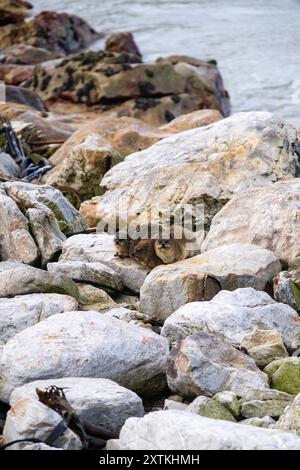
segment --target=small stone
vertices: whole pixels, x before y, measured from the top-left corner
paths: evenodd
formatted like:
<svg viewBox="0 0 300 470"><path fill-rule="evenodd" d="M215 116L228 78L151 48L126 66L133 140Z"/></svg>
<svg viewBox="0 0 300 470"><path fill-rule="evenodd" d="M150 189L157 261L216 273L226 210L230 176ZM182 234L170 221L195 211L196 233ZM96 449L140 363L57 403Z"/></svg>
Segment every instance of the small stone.
<svg viewBox="0 0 300 470"><path fill-rule="evenodd" d="M188 411L188 405L184 403L168 399L166 399L164 403L164 410L177 410Z"/></svg>
<svg viewBox="0 0 300 470"><path fill-rule="evenodd" d="M237 419L240 415L240 405L239 400L237 396L234 392L226 391L222 392L220 392L213 396L213 399L218 402L222 405Z"/></svg>
<svg viewBox="0 0 300 470"><path fill-rule="evenodd" d="M255 426L261 428L271 428L275 429L276 425L276 421L272 418L270 416L266 416L261 418L256 417L247 419L240 421L240 423L239 424Z"/></svg>
<svg viewBox="0 0 300 470"><path fill-rule="evenodd" d="M281 358L288 357L288 353L284 345L281 334L275 330L262 330L258 329L246 335L241 342L241 348L245 348L250 356L251 356L257 365L262 368L266 367L270 363L274 360Z"/></svg>
<svg viewBox="0 0 300 470"><path fill-rule="evenodd" d="M232 414L219 402L211 398L203 396L199 396L188 406L186 411L198 414L198 415L203 416L214 419L218 419L223 420L235 422L236 421Z"/></svg>
<svg viewBox="0 0 300 470"><path fill-rule="evenodd" d="M279 359L272 362L263 370L268 375L273 389L296 395L300 392L300 357L289 357L287 358Z"/></svg>

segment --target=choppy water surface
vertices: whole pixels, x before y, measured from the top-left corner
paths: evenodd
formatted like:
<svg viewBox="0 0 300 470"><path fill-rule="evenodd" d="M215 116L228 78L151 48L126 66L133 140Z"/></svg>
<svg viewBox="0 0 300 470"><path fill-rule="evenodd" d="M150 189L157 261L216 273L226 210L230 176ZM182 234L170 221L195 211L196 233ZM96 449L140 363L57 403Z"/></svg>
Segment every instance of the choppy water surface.
<svg viewBox="0 0 300 470"><path fill-rule="evenodd" d="M231 95L234 111L257 110L269 110L300 126L300 0L176 0L47 0L33 0L36 12L47 9L60 12L64 11L82 16L99 31L107 32L116 31L132 31L146 60L153 60L159 55L180 54L188 54L202 59L211 58L217 59L227 87Z"/></svg>

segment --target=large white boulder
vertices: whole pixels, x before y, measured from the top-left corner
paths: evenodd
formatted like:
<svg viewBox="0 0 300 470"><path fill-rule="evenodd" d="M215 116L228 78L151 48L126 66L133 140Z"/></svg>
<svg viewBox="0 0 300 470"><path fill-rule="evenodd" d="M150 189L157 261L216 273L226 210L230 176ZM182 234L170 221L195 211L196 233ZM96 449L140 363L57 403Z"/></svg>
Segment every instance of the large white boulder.
<svg viewBox="0 0 300 470"><path fill-rule="evenodd" d="M252 287L258 290L264 290L267 284L281 269L280 263L274 254L268 250L263 249L254 245L240 244L239 243L226 246L222 246L183 261L155 268L147 277L141 290L141 308L144 313L156 319L164 320L179 307L190 302L196 301L210 300L222 289L232 290L244 287Z"/></svg>
<svg viewBox="0 0 300 470"><path fill-rule="evenodd" d="M110 379L125 387L142 394L150 394L159 392L165 385L165 372L167 357L169 349L167 340L150 330L113 318L91 312L72 312L55 315L19 333L7 342L3 349L0 361L0 400L8 402L11 392L17 387L32 381L42 379L56 379L62 377L83 377L106 378Z"/></svg>
<svg viewBox="0 0 300 470"><path fill-rule="evenodd" d="M237 114L206 127L193 129L164 139L145 150L128 156L125 161L115 166L104 176L101 185L107 192L93 201L98 203L97 214L99 220L109 220L118 203L122 207L127 206L130 221L137 223L145 222L151 213L166 210L172 212L175 207L181 204L204 204L205 226L208 228L212 218L232 196L253 187L267 186L280 179L289 179L295 177L298 169L298 158L295 152L295 144L297 140L297 132L295 128L281 121L268 112L248 112Z"/></svg>
<svg viewBox="0 0 300 470"><path fill-rule="evenodd" d="M217 420L182 411L168 410L170 411L159 411L148 414L142 418L132 418L128 419L122 429L118 440L110 440L107 444L107 450L300 450L300 439L296 434L281 432L276 430L262 429L252 426L244 426L224 420Z"/></svg>

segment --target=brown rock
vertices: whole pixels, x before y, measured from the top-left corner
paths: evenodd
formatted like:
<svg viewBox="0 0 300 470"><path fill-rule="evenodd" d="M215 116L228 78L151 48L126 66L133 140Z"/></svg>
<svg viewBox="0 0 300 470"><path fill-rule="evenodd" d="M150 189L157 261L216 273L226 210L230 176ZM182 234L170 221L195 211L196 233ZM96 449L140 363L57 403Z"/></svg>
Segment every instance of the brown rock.
<svg viewBox="0 0 300 470"><path fill-rule="evenodd" d="M0 64L0 80L4 81L8 85L20 85L21 83L31 79L33 77L34 65L27 65L5 64Z"/></svg>
<svg viewBox="0 0 300 470"><path fill-rule="evenodd" d="M55 167L43 177L43 182L56 186L67 186L79 191L85 199L102 193L100 186L100 182L105 173L114 165L124 159L124 157L133 152L147 148L162 138L168 136L166 132L158 130L147 125L140 121L130 118L122 118L118 119L110 118L99 118L83 126L68 139L62 147L51 157L50 161Z"/></svg>
<svg viewBox="0 0 300 470"><path fill-rule="evenodd" d="M28 22L20 25L8 25L3 27L0 33L0 47L4 48L12 45L21 43L47 49L47 50L65 54L76 52L86 47L101 36L84 21L84 20L74 15L70 15L66 13L59 13L46 11L41 13Z"/></svg>
<svg viewBox="0 0 300 470"><path fill-rule="evenodd" d="M160 129L171 133L177 133L192 129L194 128L206 126L223 119L223 117L219 110L210 109L208 110L198 110L191 113L185 114L176 118L167 124L160 127Z"/></svg>
<svg viewBox="0 0 300 470"><path fill-rule="evenodd" d="M112 33L106 40L105 46L105 50L112 52L126 52L134 54L141 58L143 57L135 41L132 33L128 32L119 32L117 33Z"/></svg>
<svg viewBox="0 0 300 470"><path fill-rule="evenodd" d="M40 48L24 44L18 44L9 47L0 51L0 63L10 64L29 65L39 64L39 63L56 59L60 56L59 54Z"/></svg>
<svg viewBox="0 0 300 470"><path fill-rule="evenodd" d="M12 23L18 24L23 23L25 19L29 14L27 10L32 8L32 6L29 2L20 0L1 0L0 7L0 26L3 26Z"/></svg>

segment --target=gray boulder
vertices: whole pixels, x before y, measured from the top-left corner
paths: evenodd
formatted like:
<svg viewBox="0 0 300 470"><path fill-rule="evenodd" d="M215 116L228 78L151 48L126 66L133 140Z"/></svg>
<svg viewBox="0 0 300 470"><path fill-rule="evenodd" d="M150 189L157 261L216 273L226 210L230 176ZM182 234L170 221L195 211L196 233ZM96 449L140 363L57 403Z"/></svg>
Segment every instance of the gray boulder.
<svg viewBox="0 0 300 470"><path fill-rule="evenodd" d="M60 276L67 276L72 278L72 280L89 282L112 288L121 291L123 288L123 284L119 274L115 271L104 264L99 262L68 261L62 262L50 263L47 265L47 269L50 273L57 274Z"/></svg>
<svg viewBox="0 0 300 470"><path fill-rule="evenodd" d="M69 295L77 299L78 297L78 289L75 283L68 277L59 275L26 265L18 265L9 269L1 270L1 264L5 264L5 262L0 264L0 297L13 297L18 295L38 293L56 293Z"/></svg>
<svg viewBox="0 0 300 470"><path fill-rule="evenodd" d="M297 349L300 345L300 328L299 317L297 313L287 305L275 302L266 292L259 292L251 288L238 289L233 292L225 291L221 291L211 302L195 302L185 305L172 314L166 321L162 330L162 335L169 338L172 342L180 340L193 333L203 331L217 335L229 342L234 346L239 347L245 335L258 329L271 330L275 330L281 333L284 342L287 347L291 349Z"/></svg>
<svg viewBox="0 0 300 470"><path fill-rule="evenodd" d="M167 340L151 331L115 318L106 317L96 312L70 312L53 316L19 333L9 340L4 347L0 361L0 400L7 402L13 389L29 382L42 379L56 379L62 377L84 377L105 378L113 380L129 389L145 395L159 393L165 386L165 373L167 357L169 350Z"/></svg>
<svg viewBox="0 0 300 470"><path fill-rule="evenodd" d="M35 381L15 389L11 396L10 403L11 407L6 420L4 431L4 438L6 442L31 437L37 437L42 440L46 439L56 413L39 402L36 392L36 388L43 390L54 384L58 387L64 388L67 399L80 418L92 425L105 427L113 432L118 433L127 419L134 416L141 418L144 414L142 400L133 392L107 379L81 378L62 378L56 379ZM63 448L66 448L66 442L61 442ZM73 433L68 433L66 437L71 438ZM40 420L41 416L45 417Z"/></svg>
<svg viewBox="0 0 300 470"><path fill-rule="evenodd" d="M259 370L251 358L233 347L216 336L210 335L206 333L198 333L188 337L177 344L172 349L168 360L167 375L168 385L171 391L187 398L194 398L200 395L204 395L212 398L216 393L224 391L231 391L240 396L244 394L246 390L256 388L260 389L268 388L268 379L266 375Z"/></svg>
<svg viewBox="0 0 300 470"><path fill-rule="evenodd" d="M164 320L177 309L188 302L210 300L217 294L220 289L234 290L238 288L249 287L259 290L264 290L268 281L271 281L281 268L280 264L276 257L269 251L253 245L235 244L227 246L221 246L215 249L189 259L165 266L158 267L151 272L146 279L141 290L141 308L143 312L156 319Z"/></svg>
<svg viewBox="0 0 300 470"><path fill-rule="evenodd" d="M300 201L300 179L296 178L288 181L281 181L267 187L250 189L238 195L228 203L213 219L210 230L202 246L202 251L208 251L221 245L228 245L234 243L252 243L270 250L286 265L290 267L299 267L300 237L299 219Z"/></svg>
<svg viewBox="0 0 300 470"><path fill-rule="evenodd" d="M18 296L10 299L0 298L0 344L4 344L12 337L19 332L39 322L52 315L77 309L78 305L76 300L72 297L64 295L54 294L33 294L29 295Z"/></svg>
<svg viewBox="0 0 300 470"><path fill-rule="evenodd" d="M159 411L148 414L142 418L132 418L128 419L122 429L118 440L110 440L107 444L107 450L290 450L300 450L300 438L294 434L282 432L277 430L261 429L251 426L241 426L237 423L228 422L223 420L216 420L181 411Z"/></svg>
<svg viewBox="0 0 300 470"><path fill-rule="evenodd" d="M287 406L292 402L293 396L287 393L282 392L275 390L265 389L267 390L256 390L246 391L240 403L241 405L241 415L247 418L263 417L268 416L275 418L277 418L283 414Z"/></svg>

